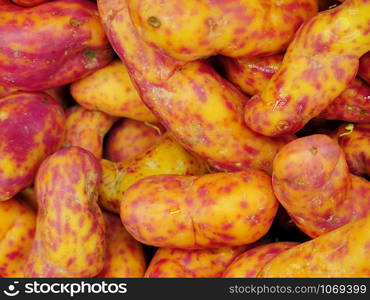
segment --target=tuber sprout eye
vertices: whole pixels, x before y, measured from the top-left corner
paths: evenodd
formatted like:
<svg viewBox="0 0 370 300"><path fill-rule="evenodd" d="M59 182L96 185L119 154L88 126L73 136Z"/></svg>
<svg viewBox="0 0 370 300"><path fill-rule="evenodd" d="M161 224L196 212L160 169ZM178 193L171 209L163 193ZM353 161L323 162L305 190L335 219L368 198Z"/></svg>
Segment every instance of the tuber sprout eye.
<svg viewBox="0 0 370 300"><path fill-rule="evenodd" d="M310 149L310 150L313 155L316 155L318 152L318 148L314 146Z"/></svg>
<svg viewBox="0 0 370 300"><path fill-rule="evenodd" d="M70 25L73 27L79 27L81 25L81 21L73 17L70 19Z"/></svg>
<svg viewBox="0 0 370 300"><path fill-rule="evenodd" d="M147 21L149 25L155 28L159 28L161 26L161 22L157 17L153 16L149 17Z"/></svg>
<svg viewBox="0 0 370 300"><path fill-rule="evenodd" d="M285 121L280 121L276 127L278 131L283 131L289 129L289 123Z"/></svg>
<svg viewBox="0 0 370 300"><path fill-rule="evenodd" d="M83 52L83 54L84 58L91 58L95 57L96 53L94 50L87 50Z"/></svg>

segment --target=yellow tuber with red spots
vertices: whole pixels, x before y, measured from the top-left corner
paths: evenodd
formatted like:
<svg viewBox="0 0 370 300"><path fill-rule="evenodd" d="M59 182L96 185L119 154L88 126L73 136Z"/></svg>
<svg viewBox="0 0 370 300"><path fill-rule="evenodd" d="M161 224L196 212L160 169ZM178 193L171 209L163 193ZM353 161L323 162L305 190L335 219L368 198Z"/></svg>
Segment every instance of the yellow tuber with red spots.
<svg viewBox="0 0 370 300"><path fill-rule="evenodd" d="M283 59L283 55L274 55L270 56L257 58L242 58L236 59L225 57L218 58L221 64L225 74L226 78L236 85L242 91L252 96L262 92L265 89L273 75L278 71L281 66ZM348 85L346 89L327 106L317 117L332 120L343 120L348 122L365 123L370 122L370 86L360 78L356 78Z"/></svg>
<svg viewBox="0 0 370 300"><path fill-rule="evenodd" d="M160 140L162 135L165 131L161 125L144 122L128 119L124 119L117 122L107 135L105 149L106 158L112 161L117 162L129 161L149 148Z"/></svg>
<svg viewBox="0 0 370 300"><path fill-rule="evenodd" d="M156 119L142 101L130 78L126 67L121 61L115 60L108 65L77 81L72 84L70 90L73 97L80 105L90 110L98 110L113 116L130 118L141 121L156 122Z"/></svg>
<svg viewBox="0 0 370 300"><path fill-rule="evenodd" d="M207 165L204 161L188 152L180 145L176 142L167 134L162 136L158 142L144 152L139 154L131 160L115 163L108 160L101 160L101 164L103 172L102 181L99 188L99 204L111 212L119 213L121 199L128 188L137 181L148 176L165 174L192 175L204 174L207 170Z"/></svg>
<svg viewBox="0 0 370 300"><path fill-rule="evenodd" d="M236 247L225 247L213 249L205 249L195 250L181 249L161 248L157 250L148 267L145 273L145 277L152 278L184 278L221 277L222 273L229 264L242 252L248 247L246 246L238 246Z"/></svg>
<svg viewBox="0 0 370 300"><path fill-rule="evenodd" d="M170 56L183 61L191 61L217 54L221 54L232 57L253 56L263 56L284 51L293 37L295 32L304 21L316 13L318 8L316 0L283 0L279 1L269 0L230 0L226 1L214 0L210 1L204 0L189 0L185 1L175 0L126 0L135 26L143 40L161 49Z"/></svg>
<svg viewBox="0 0 370 300"><path fill-rule="evenodd" d="M227 278L256 278L259 273L266 264L279 254L299 244L298 243L292 242L278 242L264 245L250 249L236 257L223 273L222 277Z"/></svg>
<svg viewBox="0 0 370 300"><path fill-rule="evenodd" d="M110 129L117 119L116 117L111 116L99 111L88 110L78 105L76 105L67 109L66 114L66 129L64 146L77 146L89 151L98 159L102 158L103 146L103 139L105 135Z"/></svg>
<svg viewBox="0 0 370 300"><path fill-rule="evenodd" d="M350 174L343 151L335 141L328 136L316 134L298 139L284 146L275 158L272 178L275 195L299 228L311 237L316 237L340 227L354 220L365 217L370 211L370 182L362 178Z"/></svg>
<svg viewBox="0 0 370 300"><path fill-rule="evenodd" d="M370 234L370 214L367 217L357 220L319 237L315 239L294 247L280 254L269 262L259 273L259 277L359 277L370 278L370 261L369 256Z"/></svg>
<svg viewBox="0 0 370 300"><path fill-rule="evenodd" d="M121 201L120 214L123 223L127 230L140 242L158 247L191 249L214 248L229 246L239 246L254 242L266 234L270 227L277 210L278 204L271 186L271 177L263 172L252 169L234 173L218 173L199 176L160 175L144 178L132 185L125 193Z"/></svg>
<svg viewBox="0 0 370 300"><path fill-rule="evenodd" d="M36 224L36 214L29 206L16 197L0 203L0 277L24 277L23 268L29 254L33 242Z"/></svg>
<svg viewBox="0 0 370 300"><path fill-rule="evenodd" d="M335 139L336 138L345 155L350 170L353 174L360 175L370 175L370 124L351 124L345 123L339 127L335 135Z"/></svg>
<svg viewBox="0 0 370 300"><path fill-rule="evenodd" d="M271 173L273 159L278 151L292 136L274 139L257 134L249 129L244 123L243 116L243 108L248 99L227 81L220 77L206 61L194 61L187 63L177 61L143 41L133 23L126 1L99 0L98 5L100 14L108 37L112 45L120 57L125 63L142 99L164 127L170 131L175 139L188 150L197 154L213 166L222 170L235 171L251 168L262 170Z"/></svg>
<svg viewBox="0 0 370 300"><path fill-rule="evenodd" d="M37 174L35 185L38 203L37 222L35 238L24 270L26 277L94 277L101 271L104 265L105 247L105 229L103 215L97 203L98 193L98 187L101 177L101 169L99 163L91 153L79 147L68 147L60 150L47 158L40 167Z"/></svg>
<svg viewBox="0 0 370 300"><path fill-rule="evenodd" d="M262 93L253 97L245 105L245 121L252 130L267 136L279 136L289 133L294 133L301 129L308 121L317 116L338 96L343 92L356 75L359 65L359 58L370 49L369 20L370 6L367 0L348 0L339 6L333 9L319 13L304 23L297 32L285 55L281 68L271 79Z"/></svg>
<svg viewBox="0 0 370 300"><path fill-rule="evenodd" d="M105 239L106 243L105 260L103 270L95 277L104 278L130 278L143 277L146 268L146 264L144 252L142 245L135 240L124 228L119 217L115 215L105 212L103 212L106 229Z"/></svg>

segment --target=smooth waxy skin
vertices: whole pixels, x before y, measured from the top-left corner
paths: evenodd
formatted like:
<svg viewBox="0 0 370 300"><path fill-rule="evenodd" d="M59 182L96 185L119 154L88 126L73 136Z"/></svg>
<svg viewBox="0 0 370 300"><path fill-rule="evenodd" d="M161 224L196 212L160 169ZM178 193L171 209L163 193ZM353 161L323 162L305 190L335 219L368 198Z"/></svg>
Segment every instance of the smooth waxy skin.
<svg viewBox="0 0 370 300"><path fill-rule="evenodd" d="M138 155L132 160L125 162L116 163L106 160L102 160L101 164L103 172L103 178L99 190L100 197L99 200L100 205L112 212L119 213L120 209L120 202L127 189L133 184L143 178L148 176L164 174L191 175L205 174L207 170L207 165L204 161L189 153L180 145L176 142L167 134L166 134L154 145L144 152Z"/></svg>
<svg viewBox="0 0 370 300"><path fill-rule="evenodd" d="M146 267L146 262L144 252L141 244L136 241L124 228L119 217L109 213L103 212L106 229L106 247L104 269L95 277L102 278L132 278L143 277Z"/></svg>
<svg viewBox="0 0 370 300"><path fill-rule="evenodd" d="M102 112L88 110L78 105L76 105L66 110L66 134L64 144L66 146L77 146L89 151L94 154L96 158L101 158L103 150L103 139L105 135L109 130L117 119Z"/></svg>
<svg viewBox="0 0 370 300"><path fill-rule="evenodd" d="M241 246L237 247L225 247L213 249L190 250L163 248L158 249L151 261L145 273L145 277L152 278L200 278L221 277L222 273L232 260L245 250L248 246Z"/></svg>
<svg viewBox="0 0 370 300"><path fill-rule="evenodd" d="M351 192L353 185L344 154L337 143L326 135L312 135L294 141L283 147L274 160L273 179L273 187L276 196L300 229L311 237L316 237L324 233L335 229L354 220L364 217L370 212L370 195L369 191L370 183L365 180L363 183L366 188L354 191L359 197L352 197Z"/></svg>
<svg viewBox="0 0 370 300"><path fill-rule="evenodd" d="M23 268L33 241L36 223L36 214L30 207L17 198L13 198L7 201L0 202L0 277L24 277Z"/></svg>
<svg viewBox="0 0 370 300"><path fill-rule="evenodd" d="M115 60L108 65L83 78L75 82L71 86L71 93L75 100L82 106L91 110L99 110L113 116L124 117L141 121L155 122L157 120L142 101L129 76L127 69L120 60Z"/></svg>
<svg viewBox="0 0 370 300"><path fill-rule="evenodd" d="M240 255L236 258L232 262L226 269L223 273L222 277L227 278L256 278L258 274L264 266L276 256L281 253L299 244L298 243L292 242L279 242L275 243L264 245L248 250Z"/></svg>
<svg viewBox="0 0 370 300"><path fill-rule="evenodd" d="M246 0L238 1L223 1L189 0L185 2L176 0L168 1L154 0L127 0L133 21L142 38L147 42L153 44L175 58L184 61L190 61L218 54L233 57L270 55L285 50L300 25L307 19L316 13L318 9L316 0L250 1Z"/></svg>
<svg viewBox="0 0 370 300"><path fill-rule="evenodd" d="M364 277L368 278L370 275L370 255L369 251L370 239L370 214L368 216L359 220L350 223L335 230L325 234L317 238L294 247L280 254L266 265L259 274L259 277L357 277Z"/></svg>
<svg viewBox="0 0 370 300"><path fill-rule="evenodd" d="M246 171L231 173L219 173L197 176L162 175L147 177L132 185L125 193L122 199L120 214L123 223L128 231L140 242L158 247L192 249L213 248L228 246L239 246L254 242L263 236L269 229L277 210L277 201L272 190L270 176L260 171L251 169Z"/></svg>
<svg viewBox="0 0 370 300"><path fill-rule="evenodd" d="M236 59L225 57L218 58L225 72L226 78L236 85L244 92L250 95L254 95L263 92L273 75L278 71L281 66L283 59L283 55L275 55L258 58L244 58ZM332 102L322 111L318 117L331 120L343 120L348 122L365 123L370 122L370 86L362 80L358 78L353 80L345 90Z"/></svg>
<svg viewBox="0 0 370 300"><path fill-rule="evenodd" d="M20 92L1 98L0 99L0 202L11 198L22 189L29 185L33 182L37 169L43 160L49 155L59 149L63 141L64 135L65 118L63 110L56 101L46 94L42 93L32 93Z"/></svg>
<svg viewBox="0 0 370 300"><path fill-rule="evenodd" d="M0 97L3 97L12 93L16 91L18 90L15 88L11 88L7 86L3 85L0 84Z"/></svg>
<svg viewBox="0 0 370 300"><path fill-rule="evenodd" d="M370 52L368 52L360 59L359 74L360 76L370 84Z"/></svg>
<svg viewBox="0 0 370 300"><path fill-rule="evenodd" d="M351 188L348 195L348 202L353 204L353 208L354 214L357 214L356 218L365 217L370 210L370 182L364 178L359 176L353 175L351 173ZM367 211L362 208L368 207ZM360 202L359 199L363 199Z"/></svg>
<svg viewBox="0 0 370 300"><path fill-rule="evenodd" d="M352 81L348 87L318 116L321 118L332 120L343 120L348 122L363 123L370 123L370 86L359 78Z"/></svg>
<svg viewBox="0 0 370 300"><path fill-rule="evenodd" d="M97 189L101 178L101 169L99 163L91 153L79 147L69 147L58 151L46 159L39 168L35 182L35 187L39 206L37 216L37 222L35 239L25 267L25 276L30 277L95 277L102 269L104 264L105 242L105 232L103 215L97 203L98 193Z"/></svg>
<svg viewBox="0 0 370 300"><path fill-rule="evenodd" d="M127 162L146 150L159 141L164 131L161 125L155 124L145 123L129 119L124 119L116 123L107 136L105 148L105 154L106 158L114 162Z"/></svg>
<svg viewBox="0 0 370 300"><path fill-rule="evenodd" d="M218 59L224 71L226 78L239 88L242 91L252 96L257 94L263 91L272 77L279 69L283 59L283 55L274 55L270 56L253 58L241 58L219 57Z"/></svg>
<svg viewBox="0 0 370 300"><path fill-rule="evenodd" d="M164 55L141 40L133 25L125 1L102 0L97 3L108 36L114 48L126 65L138 88L143 100L164 126L172 132L176 140L189 150L197 154L219 169L239 170L251 167L271 172L271 167L273 158L282 145L286 143L286 139L271 139L254 133L245 126L243 119L243 106L248 99L231 85L220 77L206 62L202 61L191 62L179 68L180 63Z"/></svg>
<svg viewBox="0 0 370 300"><path fill-rule="evenodd" d="M320 114L336 97L340 95L354 78L358 70L359 58L370 49L369 20L370 6L367 0L349 0L334 9L322 12L310 19L300 28L285 54L282 66L272 78L262 93L253 97L245 106L245 120L248 126L255 131L268 136L277 136L296 132L300 129L311 119Z"/></svg>
<svg viewBox="0 0 370 300"><path fill-rule="evenodd" d="M0 84L6 88L14 88L29 91L39 91L63 85L74 81L102 67L111 61L112 53L102 27L95 4L90 1L82 0L59 0L46 3L30 8L25 8L17 6L6 0L0 0L0 42L2 46L0 50Z"/></svg>
<svg viewBox="0 0 370 300"><path fill-rule="evenodd" d="M344 124L339 127L336 137L340 146L344 152L350 171L355 174L359 175L363 175L365 174L370 175L370 124L353 124L353 129L349 131L347 128L348 124Z"/></svg>

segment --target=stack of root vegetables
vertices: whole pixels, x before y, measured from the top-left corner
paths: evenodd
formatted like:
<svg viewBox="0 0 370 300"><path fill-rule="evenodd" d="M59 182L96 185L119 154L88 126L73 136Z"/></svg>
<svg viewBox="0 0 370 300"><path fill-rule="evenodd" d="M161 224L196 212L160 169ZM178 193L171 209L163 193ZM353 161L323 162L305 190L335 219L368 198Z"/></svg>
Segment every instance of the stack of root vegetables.
<svg viewBox="0 0 370 300"><path fill-rule="evenodd" d="M370 2L366 0L331 1L327 0L231 0L227 1L191 0L57 0L0 0L0 277L370 277L370 97Z"/></svg>

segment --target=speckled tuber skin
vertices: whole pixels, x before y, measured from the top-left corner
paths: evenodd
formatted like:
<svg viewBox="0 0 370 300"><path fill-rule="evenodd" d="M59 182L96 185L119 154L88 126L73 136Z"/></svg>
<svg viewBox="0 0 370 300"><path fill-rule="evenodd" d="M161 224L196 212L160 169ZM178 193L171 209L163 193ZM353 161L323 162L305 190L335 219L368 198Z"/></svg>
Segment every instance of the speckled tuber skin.
<svg viewBox="0 0 370 300"><path fill-rule="evenodd" d="M99 188L99 204L106 209L112 212L119 214L120 210L120 203L127 189L136 182L143 178L154 175L168 174L187 175L197 175L206 173L209 170L207 164L202 160L188 152L179 144L175 141L166 133L160 140L145 151L139 154L129 161L124 161L115 163L105 159L101 160L102 172L103 172L102 181Z"/></svg>
<svg viewBox="0 0 370 300"><path fill-rule="evenodd" d="M369 20L370 6L367 0L348 0L336 8L319 13L304 23L297 32L285 55L281 68L272 78L262 93L253 97L245 105L245 120L248 126L255 131L268 136L279 136L289 133L294 133L301 129L309 120L317 116L338 96L342 93L354 78L358 70L360 57L370 50Z"/></svg>
<svg viewBox="0 0 370 300"><path fill-rule="evenodd" d="M316 134L298 139L284 146L275 158L272 181L275 195L299 228L308 235L314 238L340 227L350 222L367 216L370 212L370 182L360 177L350 174L344 153L336 141L328 136Z"/></svg>
<svg viewBox="0 0 370 300"><path fill-rule="evenodd" d="M44 90L70 83L102 67L110 62L112 58L112 52L100 21L95 3L85 0L59 0L41 4L30 8L20 7L7 0L0 0L0 96L9 93L13 90L36 91Z"/></svg>
<svg viewBox="0 0 370 300"><path fill-rule="evenodd" d="M31 249L34 237L36 224L36 214L31 208L18 197L13 197L15 198L0 202L0 216L1 220L0 225L0 277L4 278L17 277L19 278L24 276L23 268Z"/></svg>
<svg viewBox="0 0 370 300"><path fill-rule="evenodd" d="M105 240L106 244L104 266L101 272L95 277L102 278L138 278L143 277L146 269L146 263L144 250L141 244L138 242L125 230L119 217L110 213L103 212L106 230Z"/></svg>
<svg viewBox="0 0 370 300"><path fill-rule="evenodd" d="M59 149L63 143L65 128L65 116L62 107L51 97L44 93L17 92L0 99L0 198L0 202L11 198L24 188L32 184L37 170L41 163L46 157Z"/></svg>
<svg viewBox="0 0 370 300"><path fill-rule="evenodd" d="M187 249L159 248L152 259L145 273L145 277L150 278L210 278L221 277L222 273L229 264L250 245L245 246L227 247L212 249L189 250Z"/></svg>
<svg viewBox="0 0 370 300"><path fill-rule="evenodd" d="M81 79L72 83L70 90L73 97L80 105L89 110L98 110L110 115L118 117L124 117L141 121L154 122L158 121L142 101L129 76L127 69L123 63L119 60L115 60L108 65Z"/></svg>
<svg viewBox="0 0 370 300"><path fill-rule="evenodd" d="M103 146L103 141L104 137L118 118L114 117L102 112L94 110L88 110L78 105L74 105L66 110L66 128L64 146L77 146L89 151L98 159L102 158Z"/></svg>
<svg viewBox="0 0 370 300"><path fill-rule="evenodd" d="M165 131L160 124L151 124L146 122L142 122L130 119L124 119L117 122L107 135L105 147L105 154L106 158L114 162L127 162L148 149L161 140L161 136Z"/></svg>
<svg viewBox="0 0 370 300"><path fill-rule="evenodd" d="M255 242L267 233L272 223L278 207L278 203L271 186L271 177L262 171L249 169L244 171L233 173L217 173L198 176L158 175L144 178L132 185L125 193L121 201L120 214L122 222L128 231L139 241L146 244L158 247L192 249L215 248L230 246L239 246Z"/></svg>
<svg viewBox="0 0 370 300"><path fill-rule="evenodd" d="M236 85L242 91L252 96L262 92L267 86L273 75L280 69L284 56L282 55L275 55L271 56L256 58L244 58L236 59L225 57L220 57L219 61L223 68L226 78ZM332 120L341 120L349 122L362 123L370 123L370 86L360 78L356 78L349 84L347 88L326 107L317 117Z"/></svg>
<svg viewBox="0 0 370 300"><path fill-rule="evenodd" d="M114 48L126 65L131 76L134 80L142 98L145 103L159 120L185 148L197 154L219 169L232 171L245 169L251 167L271 173L272 161L277 152L292 136L275 139L262 136L253 132L244 124L243 115L243 106L248 99L234 87L218 75L209 64L204 61L196 61L185 64L165 55L142 40L132 23L128 8L125 1L102 0L97 3L109 40Z"/></svg>
<svg viewBox="0 0 370 300"><path fill-rule="evenodd" d="M272 277L296 277L311 278L322 277L347 277L345 278L360 277L369 278L370 274L369 246L370 244L370 214L366 217L352 222L333 231L327 233L317 238L294 247L282 253L269 262L262 270L258 276L267 278Z"/></svg>
<svg viewBox="0 0 370 300"><path fill-rule="evenodd" d="M370 124L351 124L345 123L340 126L335 134L334 138L337 140L344 153L350 170L353 174L360 175L364 175L366 174L370 176Z"/></svg>
<svg viewBox="0 0 370 300"><path fill-rule="evenodd" d="M35 183L38 205L36 232L34 241L24 269L25 277L94 277L103 269L105 253L105 228L103 215L97 203L98 195L98 185L101 179L101 169L98 161L90 152L78 147L69 147L62 149L50 156L43 162L38 171Z"/></svg>
<svg viewBox="0 0 370 300"><path fill-rule="evenodd" d="M142 38L149 44L154 45L175 59L186 61L190 61L218 54L233 57L239 57L264 56L278 53L285 50L300 25L318 11L317 0L256 0L252 1L244 0L230 0L226 1L218 0L189 0L185 1L173 0L164 1L158 0L126 0L136 29Z"/></svg>
<svg viewBox="0 0 370 300"><path fill-rule="evenodd" d="M276 242L249 249L235 258L232 262L226 269L223 273L222 278L256 278L259 273L265 265L275 257L281 253L299 244L294 242Z"/></svg>

